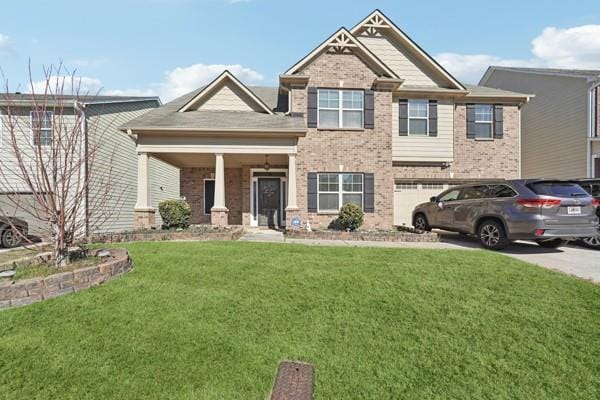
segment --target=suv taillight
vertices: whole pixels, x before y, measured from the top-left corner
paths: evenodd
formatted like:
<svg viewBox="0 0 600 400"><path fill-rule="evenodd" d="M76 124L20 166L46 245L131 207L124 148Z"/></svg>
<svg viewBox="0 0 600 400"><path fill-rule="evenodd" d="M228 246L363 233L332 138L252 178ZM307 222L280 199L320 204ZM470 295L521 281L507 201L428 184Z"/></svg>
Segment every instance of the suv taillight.
<svg viewBox="0 0 600 400"><path fill-rule="evenodd" d="M600 199L598 198L593 198L592 201L592 206L598 208L600 208Z"/></svg>
<svg viewBox="0 0 600 400"><path fill-rule="evenodd" d="M518 199L517 202L521 206L529 208L548 208L557 207L561 205L561 199Z"/></svg>

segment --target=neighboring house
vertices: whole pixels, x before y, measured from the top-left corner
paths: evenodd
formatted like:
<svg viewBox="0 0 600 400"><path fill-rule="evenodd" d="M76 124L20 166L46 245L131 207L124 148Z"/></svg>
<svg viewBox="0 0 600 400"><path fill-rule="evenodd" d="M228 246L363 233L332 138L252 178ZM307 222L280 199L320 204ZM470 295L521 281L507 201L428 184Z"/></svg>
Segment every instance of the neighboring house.
<svg viewBox="0 0 600 400"><path fill-rule="evenodd" d="M250 226L293 226L292 221L323 228L331 224L343 203L358 203L365 211L364 227L370 229L388 229L394 225L410 225L412 208L451 185L466 181L520 177L520 106L528 100L528 95L501 90L465 85L458 81L377 9L350 30L341 28L280 76L279 87L247 87L227 70L211 83L125 124L122 129L137 138L138 166L138 203L136 209L139 227L156 224L152 196L146 183L153 173L148 170L148 160L159 158L181 169L180 193L192 206L192 223L239 224Z"/></svg>
<svg viewBox="0 0 600 400"><path fill-rule="evenodd" d="M535 98L522 109L522 177L580 178L587 177L600 177L600 70L584 70L500 67L491 66L480 81L483 85L510 90L518 90L534 94Z"/></svg>
<svg viewBox="0 0 600 400"><path fill-rule="evenodd" d="M84 145L93 148L100 141L98 153L93 160L91 182L111 182L109 201L97 201L98 193L105 190L91 185L86 202L90 217L86 234L135 229L134 207L136 200L137 174L136 145L134 140L117 128L125 123L161 105L157 97L89 96L76 97L64 95L60 100L51 98L43 101L43 96L15 93L3 95L0 99L0 156L4 162L13 159L14 155L9 139L7 116L9 106L11 115L18 115L16 122L20 136L19 148L26 153L32 149L32 141L38 141L42 148L52 145L53 122L61 113L65 125L74 124L76 119L74 107L84 110L85 120L82 124ZM153 178L150 183L154 201L152 204L155 208L160 200L179 197L179 169L154 158L149 165ZM28 221L34 234L44 232L44 221L33 221L28 213L16 209L7 197L18 193L19 198L31 206L36 203L29 189L11 174L6 176L12 180L7 184L5 179L0 179L0 206L4 214L21 216ZM36 116L32 112L34 101L39 105L46 101L47 109L39 138L34 138L32 132L33 120ZM65 110L59 111L62 106Z"/></svg>

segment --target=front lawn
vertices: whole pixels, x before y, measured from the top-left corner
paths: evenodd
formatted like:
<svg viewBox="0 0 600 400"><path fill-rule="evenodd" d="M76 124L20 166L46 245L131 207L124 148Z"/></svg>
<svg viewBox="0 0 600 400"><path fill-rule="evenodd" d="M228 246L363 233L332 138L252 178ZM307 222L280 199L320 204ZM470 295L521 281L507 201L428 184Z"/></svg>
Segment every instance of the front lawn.
<svg viewBox="0 0 600 400"><path fill-rule="evenodd" d="M488 252L347 248L231 242L177 243L126 244L135 262L135 271L120 279L87 291L0 313L0 399L266 399L280 360L297 359L314 363L316 370L316 399L591 399L600 397L600 286Z"/></svg>

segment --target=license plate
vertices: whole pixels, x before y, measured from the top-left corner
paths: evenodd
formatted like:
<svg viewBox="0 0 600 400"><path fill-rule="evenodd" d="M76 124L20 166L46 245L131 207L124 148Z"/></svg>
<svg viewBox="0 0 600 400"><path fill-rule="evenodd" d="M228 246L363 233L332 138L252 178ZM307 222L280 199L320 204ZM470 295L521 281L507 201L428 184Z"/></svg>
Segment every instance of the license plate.
<svg viewBox="0 0 600 400"><path fill-rule="evenodd" d="M569 206L567 210L567 213L570 215L576 215L581 214L581 207L579 206Z"/></svg>

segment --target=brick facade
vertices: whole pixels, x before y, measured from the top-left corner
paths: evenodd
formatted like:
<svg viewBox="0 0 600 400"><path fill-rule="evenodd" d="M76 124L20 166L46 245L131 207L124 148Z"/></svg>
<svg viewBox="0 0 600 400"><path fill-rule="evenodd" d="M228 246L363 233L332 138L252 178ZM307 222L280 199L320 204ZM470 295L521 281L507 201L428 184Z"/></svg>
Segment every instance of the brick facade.
<svg viewBox="0 0 600 400"><path fill-rule="evenodd" d="M315 227L327 227L336 215L307 212L307 177L309 172L351 172L374 173L375 185L375 213L365 213L364 228L388 228L392 226L393 200L392 139L390 132L392 128L391 113L392 92L375 91L375 129L355 130L321 130L314 128L309 128L305 137L298 138L297 173L297 202L300 210L296 213L288 213L288 221L295 216L299 216L303 222L308 221ZM301 72L309 77L308 87L324 87L358 89L371 89L374 81L377 76L361 58L352 54L336 54L324 53L317 58ZM292 111L306 113L307 105L307 89L292 90Z"/></svg>
<svg viewBox="0 0 600 400"><path fill-rule="evenodd" d="M468 139L466 133L466 104L456 104L454 115L454 161L447 169L440 166L410 166L399 164L393 167L394 178L401 179L438 179L442 180L481 179L512 179L519 178L519 110L518 106L505 105L503 109L504 134L502 139L486 140Z"/></svg>

